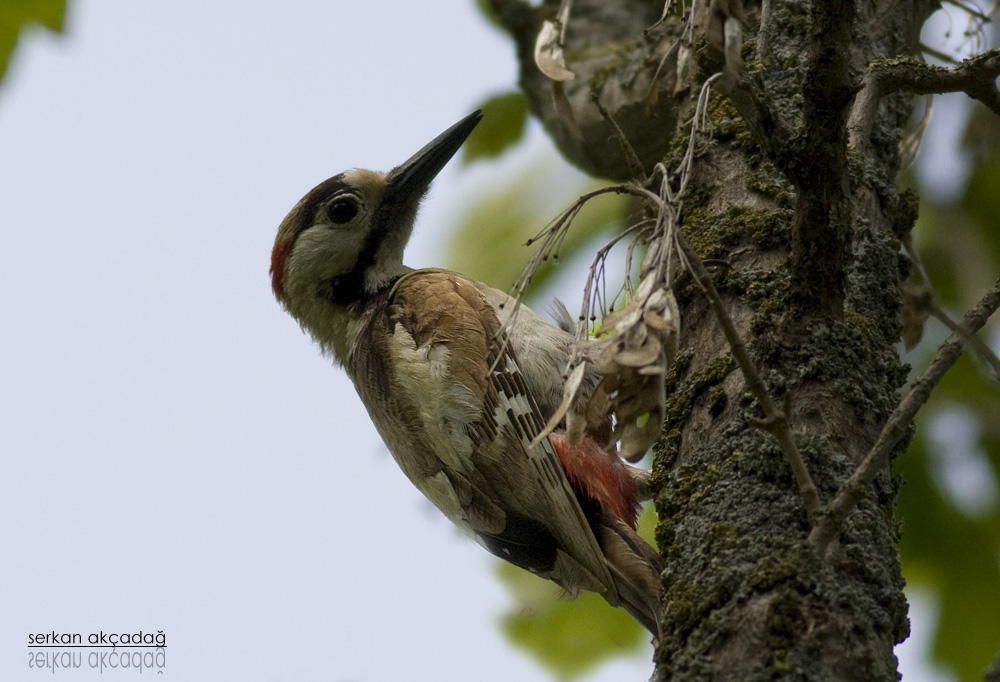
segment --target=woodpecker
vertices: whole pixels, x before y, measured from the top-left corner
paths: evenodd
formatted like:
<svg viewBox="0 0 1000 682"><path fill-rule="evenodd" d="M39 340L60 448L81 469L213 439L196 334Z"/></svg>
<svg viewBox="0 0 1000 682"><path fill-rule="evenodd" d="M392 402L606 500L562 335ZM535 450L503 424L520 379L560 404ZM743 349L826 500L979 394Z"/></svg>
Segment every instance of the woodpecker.
<svg viewBox="0 0 1000 682"><path fill-rule="evenodd" d="M658 637L661 558L634 530L640 495L635 478L622 460L591 437L573 445L564 431L536 438L563 398L563 373L574 337L523 306L513 316L514 300L505 293L456 272L440 269L410 269L401 260L420 204L432 181L478 124L483 114L477 110L451 127L388 174L355 168L322 182L303 197L280 224L272 253L270 273L276 299L351 378L380 436L406 476L450 520L494 555L553 581L572 593L584 588L601 594L611 605L622 606Z"/></svg>

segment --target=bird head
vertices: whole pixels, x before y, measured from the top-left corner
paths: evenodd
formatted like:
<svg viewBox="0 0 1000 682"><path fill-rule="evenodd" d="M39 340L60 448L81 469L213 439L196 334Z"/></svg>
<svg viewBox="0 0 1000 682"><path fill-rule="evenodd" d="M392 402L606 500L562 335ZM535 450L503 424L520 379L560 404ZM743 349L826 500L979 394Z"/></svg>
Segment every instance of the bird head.
<svg viewBox="0 0 1000 682"><path fill-rule="evenodd" d="M476 111L449 128L402 164L387 173L358 169L341 173L317 185L298 202L281 223L272 252L271 266L272 288L277 299L305 326L315 333L309 311L320 303L346 308L359 304L382 291L407 270L402 263L403 251L410 236L419 205L434 178L461 146L481 119L482 111Z"/></svg>

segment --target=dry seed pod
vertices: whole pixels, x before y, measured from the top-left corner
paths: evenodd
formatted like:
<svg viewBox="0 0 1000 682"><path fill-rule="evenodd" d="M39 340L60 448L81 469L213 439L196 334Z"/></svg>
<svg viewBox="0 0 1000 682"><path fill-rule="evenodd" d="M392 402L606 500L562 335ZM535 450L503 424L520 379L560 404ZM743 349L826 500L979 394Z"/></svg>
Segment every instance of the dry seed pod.
<svg viewBox="0 0 1000 682"><path fill-rule="evenodd" d="M630 462L640 460L659 436L664 412L664 377L676 351L679 315L672 293L666 289L654 289L654 277L649 274L626 307L604 317L604 327L610 331L595 340L586 343L586 348L594 366L603 377L586 408L589 414L612 415L615 427L610 442L619 444L619 454ZM590 417L588 424L596 420Z"/></svg>

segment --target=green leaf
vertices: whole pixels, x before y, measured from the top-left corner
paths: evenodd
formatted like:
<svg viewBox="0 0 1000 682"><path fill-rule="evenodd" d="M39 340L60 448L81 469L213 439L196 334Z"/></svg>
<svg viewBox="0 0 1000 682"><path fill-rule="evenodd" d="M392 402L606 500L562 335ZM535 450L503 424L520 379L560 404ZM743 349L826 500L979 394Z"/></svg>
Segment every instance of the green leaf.
<svg viewBox="0 0 1000 682"><path fill-rule="evenodd" d="M65 13L65 0L4 0L0 5L0 79L5 74L10 57L24 28L36 23L56 32L62 32Z"/></svg>
<svg viewBox="0 0 1000 682"><path fill-rule="evenodd" d="M559 681L574 680L612 657L631 656L641 651L648 634L624 609L613 608L595 593L584 593L572 602L560 596L561 590L553 584L506 562L499 562L497 569L498 576L517 598L520 607L502 616L501 626L510 641L552 672Z"/></svg>
<svg viewBox="0 0 1000 682"><path fill-rule="evenodd" d="M484 111L484 116L474 135L469 138L463 146L462 161L467 164L480 159L497 157L522 139L527 121L528 109L528 100L522 93L515 91L492 96L478 106Z"/></svg>

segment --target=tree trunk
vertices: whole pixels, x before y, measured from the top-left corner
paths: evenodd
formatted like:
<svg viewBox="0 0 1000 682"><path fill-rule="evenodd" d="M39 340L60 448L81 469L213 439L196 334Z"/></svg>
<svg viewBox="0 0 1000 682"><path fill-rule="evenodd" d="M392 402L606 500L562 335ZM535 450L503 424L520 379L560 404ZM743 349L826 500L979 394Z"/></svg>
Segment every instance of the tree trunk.
<svg viewBox="0 0 1000 682"><path fill-rule="evenodd" d="M897 402L907 372L899 357L901 285L907 266L899 247L916 219L915 199L896 190L900 143L913 101L905 92L884 98L869 138L848 142L848 116L867 67L876 57L917 56L920 27L937 4L920 0L789 0L745 7L741 67L730 95L714 92L709 103L711 143L699 148L683 204L682 231L701 257L726 261L713 271L713 282L773 397L785 405L794 438L825 504L868 452ZM663 636L657 644L655 679L767 679L786 674L802 679L896 680L894 646L909 634L895 515L896 484L887 469L869 489L823 557L807 541L811 525L787 461L775 438L757 422L763 417L702 290L682 280L675 291L681 308L681 348L670 372L663 435L654 450L658 544L665 558ZM491 0L491 7L516 41L522 66L521 83L536 113L567 158L594 174L622 179L633 169L591 98L595 92L633 147L646 174L658 160L673 168L686 147L689 121L703 81L715 71L735 68L726 58L724 19L742 14L737 2L696 3L689 14L695 30L685 35L680 16L656 25L663 4L633 0L575 0L565 35L565 63L576 78L556 84L536 69L533 46L544 19L554 19L559 3L547 0L535 9L520 1Z"/></svg>

